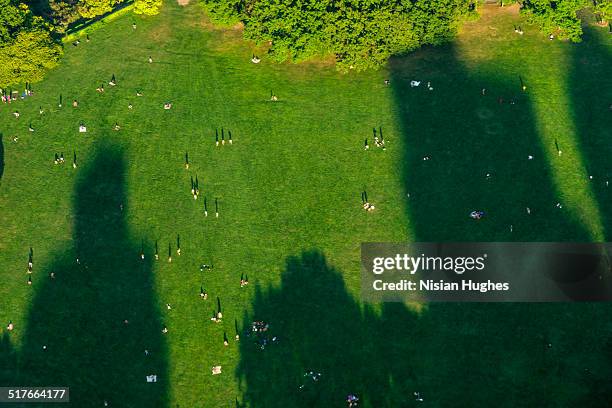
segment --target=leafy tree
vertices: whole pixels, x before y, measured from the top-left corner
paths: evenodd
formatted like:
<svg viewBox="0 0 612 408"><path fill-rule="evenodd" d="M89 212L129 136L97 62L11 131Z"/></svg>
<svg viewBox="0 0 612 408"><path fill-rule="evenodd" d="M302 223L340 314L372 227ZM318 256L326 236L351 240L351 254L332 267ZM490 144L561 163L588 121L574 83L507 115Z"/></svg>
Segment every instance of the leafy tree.
<svg viewBox="0 0 612 408"><path fill-rule="evenodd" d="M523 3L521 11L528 16L529 21L538 25L544 32L556 34L559 39L568 39L574 42L579 42L583 32L580 19L577 15L578 11L590 5L587 0L527 0Z"/></svg>
<svg viewBox="0 0 612 408"><path fill-rule="evenodd" d="M27 5L17 3L11 0L0 0L0 87L5 87L9 85L26 82L34 82L42 79L45 70L56 66L61 53L61 48L52 38L48 26L41 17L34 16Z"/></svg>
<svg viewBox="0 0 612 408"><path fill-rule="evenodd" d="M82 17L87 18L93 18L107 13L113 10L113 7L120 1L114 0L81 0L78 4L77 8L78 12Z"/></svg>
<svg viewBox="0 0 612 408"><path fill-rule="evenodd" d="M6 43L15 33L21 29L21 28L31 16L31 14L27 6L23 4L16 4L10 0L0 0L0 43Z"/></svg>
<svg viewBox="0 0 612 408"><path fill-rule="evenodd" d="M12 84L28 82L35 82L42 79L46 70L50 69L56 66L62 51L61 47L56 43L52 39L49 31L41 27L33 27L35 28L20 31L13 40L6 43L0 46L0 87L4 87Z"/></svg>
<svg viewBox="0 0 612 408"><path fill-rule="evenodd" d="M154 15L158 14L160 9L162 5L162 0L135 0L134 6L133 10L135 14Z"/></svg>
<svg viewBox="0 0 612 408"><path fill-rule="evenodd" d="M296 0L291 2L284 0L202 0L210 13L213 21L227 23L242 21L245 26L245 37L259 44L270 44L269 55L277 61L298 61L317 56L334 55L339 69L345 71L351 69L361 70L381 66L391 55L412 50L426 44L438 44L452 37L461 21L473 11L472 0Z"/></svg>
<svg viewBox="0 0 612 408"><path fill-rule="evenodd" d="M612 0L593 0L594 10L595 14L602 20L600 21L605 21L610 22L612 19Z"/></svg>
<svg viewBox="0 0 612 408"><path fill-rule="evenodd" d="M60 33L64 33L70 24L78 20L80 16L77 10L77 2L74 0L49 0L49 6L50 10L49 17L50 21L54 28L54 30Z"/></svg>

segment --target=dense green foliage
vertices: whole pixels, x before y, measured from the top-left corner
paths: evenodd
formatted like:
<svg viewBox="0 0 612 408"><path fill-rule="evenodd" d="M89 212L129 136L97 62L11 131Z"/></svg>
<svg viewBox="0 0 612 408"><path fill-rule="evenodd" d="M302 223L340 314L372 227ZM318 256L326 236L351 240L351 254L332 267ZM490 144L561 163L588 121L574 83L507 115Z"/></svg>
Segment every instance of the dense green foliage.
<svg viewBox="0 0 612 408"><path fill-rule="evenodd" d="M596 14L601 21L610 22L612 19L612 0L593 0L594 6L594 10Z"/></svg>
<svg viewBox="0 0 612 408"><path fill-rule="evenodd" d="M111 11L115 5L120 1L116 0L81 0L78 5L77 8L80 15L85 18L93 18L97 16L105 14Z"/></svg>
<svg viewBox="0 0 612 408"><path fill-rule="evenodd" d="M77 7L77 0L49 0L49 13L48 17L56 32L64 34L70 24L76 21L81 17L78 12Z"/></svg>
<svg viewBox="0 0 612 408"><path fill-rule="evenodd" d="M600 22L609 21L612 17L612 1L607 0L527 0L522 3L522 12L527 15L529 20L533 23L537 24L546 33L555 35L561 39L566 39L575 42L581 41L583 32L582 25L578 12L584 9L588 9L592 11Z"/></svg>
<svg viewBox="0 0 612 408"><path fill-rule="evenodd" d="M34 16L27 5L5 0L0 0L0 87L5 87L9 85L26 82L33 82L41 80L46 70L55 66L61 54L61 48L52 38L48 26L41 17Z"/></svg>
<svg viewBox="0 0 612 408"><path fill-rule="evenodd" d="M160 9L162 5L162 0L135 0L133 12L136 14L153 15L159 14Z"/></svg>
<svg viewBox="0 0 612 408"><path fill-rule="evenodd" d="M538 25L544 32L557 35L559 39L568 39L575 42L580 41L582 34L581 22L576 13L588 5L588 0L560 0L556 1L548 0L526 0L523 4L522 10L528 17L530 21Z"/></svg>
<svg viewBox="0 0 612 408"><path fill-rule="evenodd" d="M11 40L15 33L19 31L30 17L30 12L27 6L23 4L15 4L10 0L0 0L0 43L5 43Z"/></svg>
<svg viewBox="0 0 612 408"><path fill-rule="evenodd" d="M360 70L380 66L392 55L416 49L425 44L439 44L453 37L461 20L470 14L471 0L419 0L413 1L361 0L357 1L309 0L290 2L279 0L259 0L247 3L240 0L203 0L215 21L229 23L239 20L245 24L245 37L261 44L270 44L269 53L276 61L299 61L315 56L334 55L340 70L356 69Z"/></svg>

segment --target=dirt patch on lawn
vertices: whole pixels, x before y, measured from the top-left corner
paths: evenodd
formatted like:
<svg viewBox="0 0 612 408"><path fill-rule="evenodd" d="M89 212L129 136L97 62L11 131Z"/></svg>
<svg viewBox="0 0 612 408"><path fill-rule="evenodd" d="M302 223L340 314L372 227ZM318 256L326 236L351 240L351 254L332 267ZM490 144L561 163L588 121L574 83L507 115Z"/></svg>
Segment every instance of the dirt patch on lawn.
<svg viewBox="0 0 612 408"><path fill-rule="evenodd" d="M190 0L177 0L177 3L181 6L187 6L189 4Z"/></svg>

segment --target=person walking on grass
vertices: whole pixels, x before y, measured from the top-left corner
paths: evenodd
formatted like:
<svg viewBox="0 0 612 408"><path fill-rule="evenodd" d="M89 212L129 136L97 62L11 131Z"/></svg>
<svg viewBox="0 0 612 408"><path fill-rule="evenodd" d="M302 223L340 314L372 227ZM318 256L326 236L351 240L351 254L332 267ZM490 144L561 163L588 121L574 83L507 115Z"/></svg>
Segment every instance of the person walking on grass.
<svg viewBox="0 0 612 408"><path fill-rule="evenodd" d="M220 217L219 216L218 205L218 200L219 199L215 198L215 208L216 218Z"/></svg>
<svg viewBox="0 0 612 408"><path fill-rule="evenodd" d="M215 145L218 146L219 146L219 136L218 131L219 130L215 129Z"/></svg>
<svg viewBox="0 0 612 408"><path fill-rule="evenodd" d="M156 239L155 244L155 256L154 254L155 260L159 260L158 246L158 242Z"/></svg>
<svg viewBox="0 0 612 408"><path fill-rule="evenodd" d="M200 291L200 298L204 300L206 300L208 296L206 291L204 290L203 286L201 286Z"/></svg>
<svg viewBox="0 0 612 408"><path fill-rule="evenodd" d="M229 139L228 141L231 146L233 142L232 139L232 134L230 130L228 130L228 139Z"/></svg>
<svg viewBox="0 0 612 408"><path fill-rule="evenodd" d="M187 151L185 154L185 169L189 169L189 159Z"/></svg>
<svg viewBox="0 0 612 408"><path fill-rule="evenodd" d="M172 262L172 256L171 245L169 242L168 249L168 261L169 263Z"/></svg>
<svg viewBox="0 0 612 408"><path fill-rule="evenodd" d="M204 199L204 214L206 218L208 214L207 209L207 200L205 196Z"/></svg>
<svg viewBox="0 0 612 408"><path fill-rule="evenodd" d="M180 241L180 236L181 235L177 234L177 240L176 238L177 244L177 251L176 251L178 256L182 255L181 254Z"/></svg>

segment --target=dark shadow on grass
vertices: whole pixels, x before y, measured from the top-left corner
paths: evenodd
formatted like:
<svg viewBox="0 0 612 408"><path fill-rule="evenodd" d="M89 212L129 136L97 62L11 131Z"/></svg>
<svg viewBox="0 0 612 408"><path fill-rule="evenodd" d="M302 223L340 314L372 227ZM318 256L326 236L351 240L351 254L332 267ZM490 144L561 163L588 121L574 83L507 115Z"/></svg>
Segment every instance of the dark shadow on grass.
<svg viewBox="0 0 612 408"><path fill-rule="evenodd" d="M361 305L346 290L341 273L330 266L320 252L312 251L288 259L279 287L257 288L251 315L244 317L244 327L248 329L254 320L269 322L268 336L278 336L280 340L262 350L254 341L255 335L240 337L241 359L236 373L243 393L239 399L240 405L253 408L318 407L346 407L346 396L351 393L358 395L361 407L414 407L422 405L415 398L414 392L419 392L428 406L451 407L494 406L501 407L547 407L572 406L606 407L595 402L581 405L572 404L587 395L591 383L605 384L612 374L609 362L602 357L611 336L606 328L611 308L595 304L543 305L519 304L431 304L419 314L408 309L402 304L385 304L376 312L368 305ZM303 374L312 370L322 374L316 383Z"/></svg>
<svg viewBox="0 0 612 408"><path fill-rule="evenodd" d="M5 160L4 158L5 154L5 150L3 140L3 135L4 134L0 133L0 182L2 178L4 173L5 164Z"/></svg>
<svg viewBox="0 0 612 408"><path fill-rule="evenodd" d="M166 345L162 337L160 315L155 298L149 253L145 260L140 259L140 243L132 242L120 204L127 210L125 183L126 165L120 148L104 146L100 148L77 182L75 190L73 247L66 250L50 265L43 269L35 269L33 275L34 282L42 280L31 305L17 369L10 382L15 385L70 386L71 407L101 407L106 399L112 407L163 407L167 405L168 394ZM158 383L146 383L146 375L158 375ZM55 273L55 279L48 277L51 272ZM145 357L145 349L151 352Z"/></svg>
<svg viewBox="0 0 612 408"><path fill-rule="evenodd" d="M588 174L593 176L591 183L600 211L606 241L610 241L612 237L612 181L612 84L611 76L612 58L612 44L606 29L584 28L583 42L572 47L572 69L569 73L573 118L577 133L576 137ZM578 404L582 406L608 406L612 400L612 387L607 379L595 378L586 383L589 391ZM612 362L612 338L608 336L602 339L606 348L600 357L605 361Z"/></svg>
<svg viewBox="0 0 612 408"><path fill-rule="evenodd" d="M606 241L610 241L612 237L612 57L612 40L605 29L592 28L585 28L583 42L572 47L572 69L569 73L573 118L577 133L576 138L588 172L593 178L591 185L599 206Z"/></svg>
<svg viewBox="0 0 612 408"><path fill-rule="evenodd" d="M421 50L419 58L395 58L390 61L392 87L397 107L403 120L401 124L404 149L402 175L406 191L411 196L406 201L411 228L417 241L589 241L589 233L564 209L559 209L554 206L560 200L553 183L548 163L537 132L528 93L522 92L518 78L521 73L505 74L494 65L467 71L452 44L439 48ZM487 215L477 222L469 217L471 210L483 210ZM413 79L423 80L422 86L412 88L409 83ZM423 84L430 80L435 90L429 92ZM432 159L423 160L427 155Z"/></svg>
<svg viewBox="0 0 612 408"><path fill-rule="evenodd" d="M242 336L240 344L241 360L236 372L244 392L243 401L250 407L333 407L345 405L344 398L352 392L364 395L367 388L369 395L382 395L386 381L384 372L375 373L372 363L378 359L372 347L376 340L371 337L359 306L347 292L341 275L326 263L324 256L318 252L308 252L299 257L288 258L279 288L257 288L253 306L253 316L246 316L242 326L248 329L255 319L270 323L269 334L279 336L279 343L270 345L263 351L254 342L255 336ZM311 370L322 373L321 380L315 384L302 375ZM301 384L306 384L303 390L298 389Z"/></svg>

